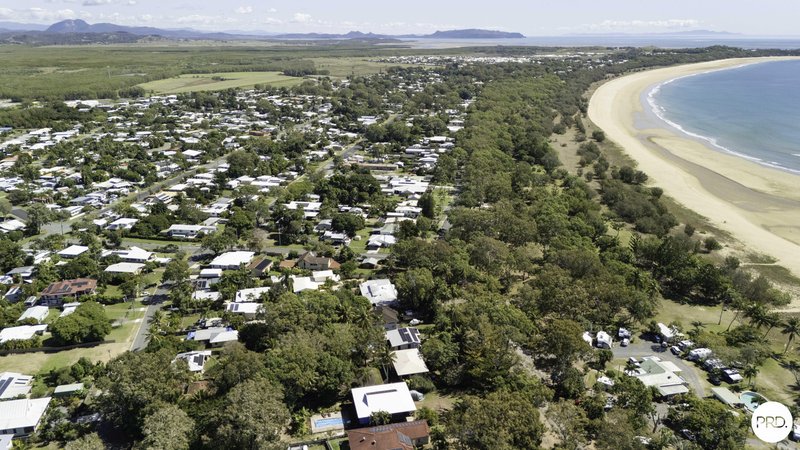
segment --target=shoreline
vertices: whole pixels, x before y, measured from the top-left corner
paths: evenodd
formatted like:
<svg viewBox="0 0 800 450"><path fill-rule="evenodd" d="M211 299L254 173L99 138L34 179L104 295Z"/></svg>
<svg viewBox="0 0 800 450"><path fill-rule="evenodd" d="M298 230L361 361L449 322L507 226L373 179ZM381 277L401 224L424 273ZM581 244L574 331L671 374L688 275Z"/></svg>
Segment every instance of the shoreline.
<svg viewBox="0 0 800 450"><path fill-rule="evenodd" d="M598 87L590 99L588 117L637 164L638 168L647 173L652 184L659 186L674 200L704 217L716 227L729 233L737 242L736 249L749 253L767 254L777 259L776 263L788 269L796 276L800 276L800 191L796 187L800 181L800 175L766 166L714 147L709 143L684 133L658 118L654 112L649 110L648 94L660 85L682 77L758 63L791 59L782 57L729 59L664 68L635 73L611 80Z"/></svg>

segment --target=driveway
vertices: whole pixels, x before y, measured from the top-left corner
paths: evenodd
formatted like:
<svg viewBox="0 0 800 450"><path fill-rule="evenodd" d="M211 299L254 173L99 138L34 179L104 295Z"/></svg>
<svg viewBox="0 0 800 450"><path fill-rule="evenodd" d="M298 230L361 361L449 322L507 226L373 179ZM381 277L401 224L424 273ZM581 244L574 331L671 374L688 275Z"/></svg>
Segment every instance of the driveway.
<svg viewBox="0 0 800 450"><path fill-rule="evenodd" d="M626 347L621 347L616 343L612 349L615 359L627 359L631 357L640 358L646 356L657 356L663 360L672 362L682 369L681 377L685 379L698 396L703 397L710 394L706 390L703 380L705 373L693 364L674 355L667 349L662 349L660 345L652 342L637 339L636 342L630 344Z"/></svg>

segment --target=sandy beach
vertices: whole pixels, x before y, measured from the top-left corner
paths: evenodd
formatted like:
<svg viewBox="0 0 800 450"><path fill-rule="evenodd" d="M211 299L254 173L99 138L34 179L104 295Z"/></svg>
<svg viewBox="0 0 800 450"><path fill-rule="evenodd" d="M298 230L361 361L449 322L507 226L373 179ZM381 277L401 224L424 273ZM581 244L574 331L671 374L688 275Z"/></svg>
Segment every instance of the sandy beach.
<svg viewBox="0 0 800 450"><path fill-rule="evenodd" d="M589 118L606 133L607 137L621 146L626 154L638 163L638 167L649 175L650 184L663 188L666 194L685 206L705 217L715 226L730 233L738 242L732 247L750 253L758 253L772 256L783 266L800 277L800 176L763 166L745 159L716 150L657 119L644 101L647 93L658 84L681 76L736 67L747 64L778 60L783 58L749 58L717 61L666 68L636 73L612 80L599 87L591 98L588 111Z"/></svg>

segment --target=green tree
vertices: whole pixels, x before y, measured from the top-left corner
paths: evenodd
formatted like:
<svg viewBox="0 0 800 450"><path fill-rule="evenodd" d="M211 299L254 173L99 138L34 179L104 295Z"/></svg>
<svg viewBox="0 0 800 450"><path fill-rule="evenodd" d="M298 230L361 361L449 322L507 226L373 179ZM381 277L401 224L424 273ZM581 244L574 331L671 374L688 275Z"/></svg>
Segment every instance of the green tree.
<svg viewBox="0 0 800 450"><path fill-rule="evenodd" d="M175 405L165 405L146 417L143 424L143 432L144 438L141 444L141 449L178 450L188 450L192 439L191 435L194 429L194 422L185 412Z"/></svg>
<svg viewBox="0 0 800 450"><path fill-rule="evenodd" d="M793 340L800 332L800 318L796 317L789 317L783 325L781 333L787 335L787 343L784 351L784 355L787 353L790 347Z"/></svg>
<svg viewBox="0 0 800 450"><path fill-rule="evenodd" d="M90 433L67 443L64 448L66 450L105 450L106 446L100 438L97 433Z"/></svg>
<svg viewBox="0 0 800 450"><path fill-rule="evenodd" d="M98 400L97 408L109 422L118 430L124 431L133 438L140 438L145 417L157 411L159 405L175 403L183 393L185 385L188 380L188 372L171 363L175 354L167 349L157 352L126 352L108 363L104 372L97 382L103 393Z"/></svg>
<svg viewBox="0 0 800 450"><path fill-rule="evenodd" d="M166 264L165 269L162 275L162 283L174 283L178 284L186 282L189 280L189 264L179 255L172 259Z"/></svg>
<svg viewBox="0 0 800 450"><path fill-rule="evenodd" d="M283 392L279 387L262 378L258 378L244 381L233 388L224 398L216 414L215 427L209 431L212 436L211 440L215 448L224 448L242 450L259 450L274 449L279 442L282 434L290 418L290 414L283 402Z"/></svg>
<svg viewBox="0 0 800 450"><path fill-rule="evenodd" d="M539 447L544 429L539 417L539 412L533 401L522 392L510 392L502 390L488 394L485 398L467 396L459 401L447 415L445 422L448 435L453 441L453 449L490 450L534 449Z"/></svg>
<svg viewBox="0 0 800 450"><path fill-rule="evenodd" d="M222 253L237 243L237 236L234 234L227 231L227 230L223 232L218 232L206 235L201 239L201 247L212 252L216 255Z"/></svg>
<svg viewBox="0 0 800 450"><path fill-rule="evenodd" d="M5 273L10 270L19 266L23 263L24 253L21 246L18 243L6 238L0 238L0 269Z"/></svg>
<svg viewBox="0 0 800 450"><path fill-rule="evenodd" d="M28 216L27 223L27 230L29 235L33 236L39 234L41 230L41 227L49 223L55 219L55 214L43 204L39 203L35 203L29 207L27 211Z"/></svg>
<svg viewBox="0 0 800 450"><path fill-rule="evenodd" d="M418 201L418 205L422 210L422 215L430 219L435 219L436 213L436 205L434 195L430 192L426 192L421 195Z"/></svg>
<svg viewBox="0 0 800 450"><path fill-rule="evenodd" d="M101 342L111 331L111 325L103 306L93 301L89 301L81 304L72 314L59 318L50 325L50 329L53 339L60 345L69 345L90 342Z"/></svg>

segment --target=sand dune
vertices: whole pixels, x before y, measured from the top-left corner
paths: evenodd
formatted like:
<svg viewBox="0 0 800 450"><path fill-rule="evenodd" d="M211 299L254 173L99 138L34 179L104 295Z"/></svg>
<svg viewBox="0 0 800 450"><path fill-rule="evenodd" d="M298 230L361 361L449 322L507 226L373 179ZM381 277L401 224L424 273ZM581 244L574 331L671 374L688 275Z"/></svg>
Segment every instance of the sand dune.
<svg viewBox="0 0 800 450"><path fill-rule="evenodd" d="M717 61L658 69L633 74L612 80L599 87L591 98L588 111L589 118L606 133L607 137L621 146L628 155L638 163L638 167L649 175L652 184L663 188L667 195L705 217L715 226L728 232L739 241L738 247L744 251L767 254L777 259L778 263L800 277L800 176L762 166L754 162L716 150L664 123L648 110L645 100L646 95L653 87L670 79L692 74L781 59L777 58L749 58Z"/></svg>

